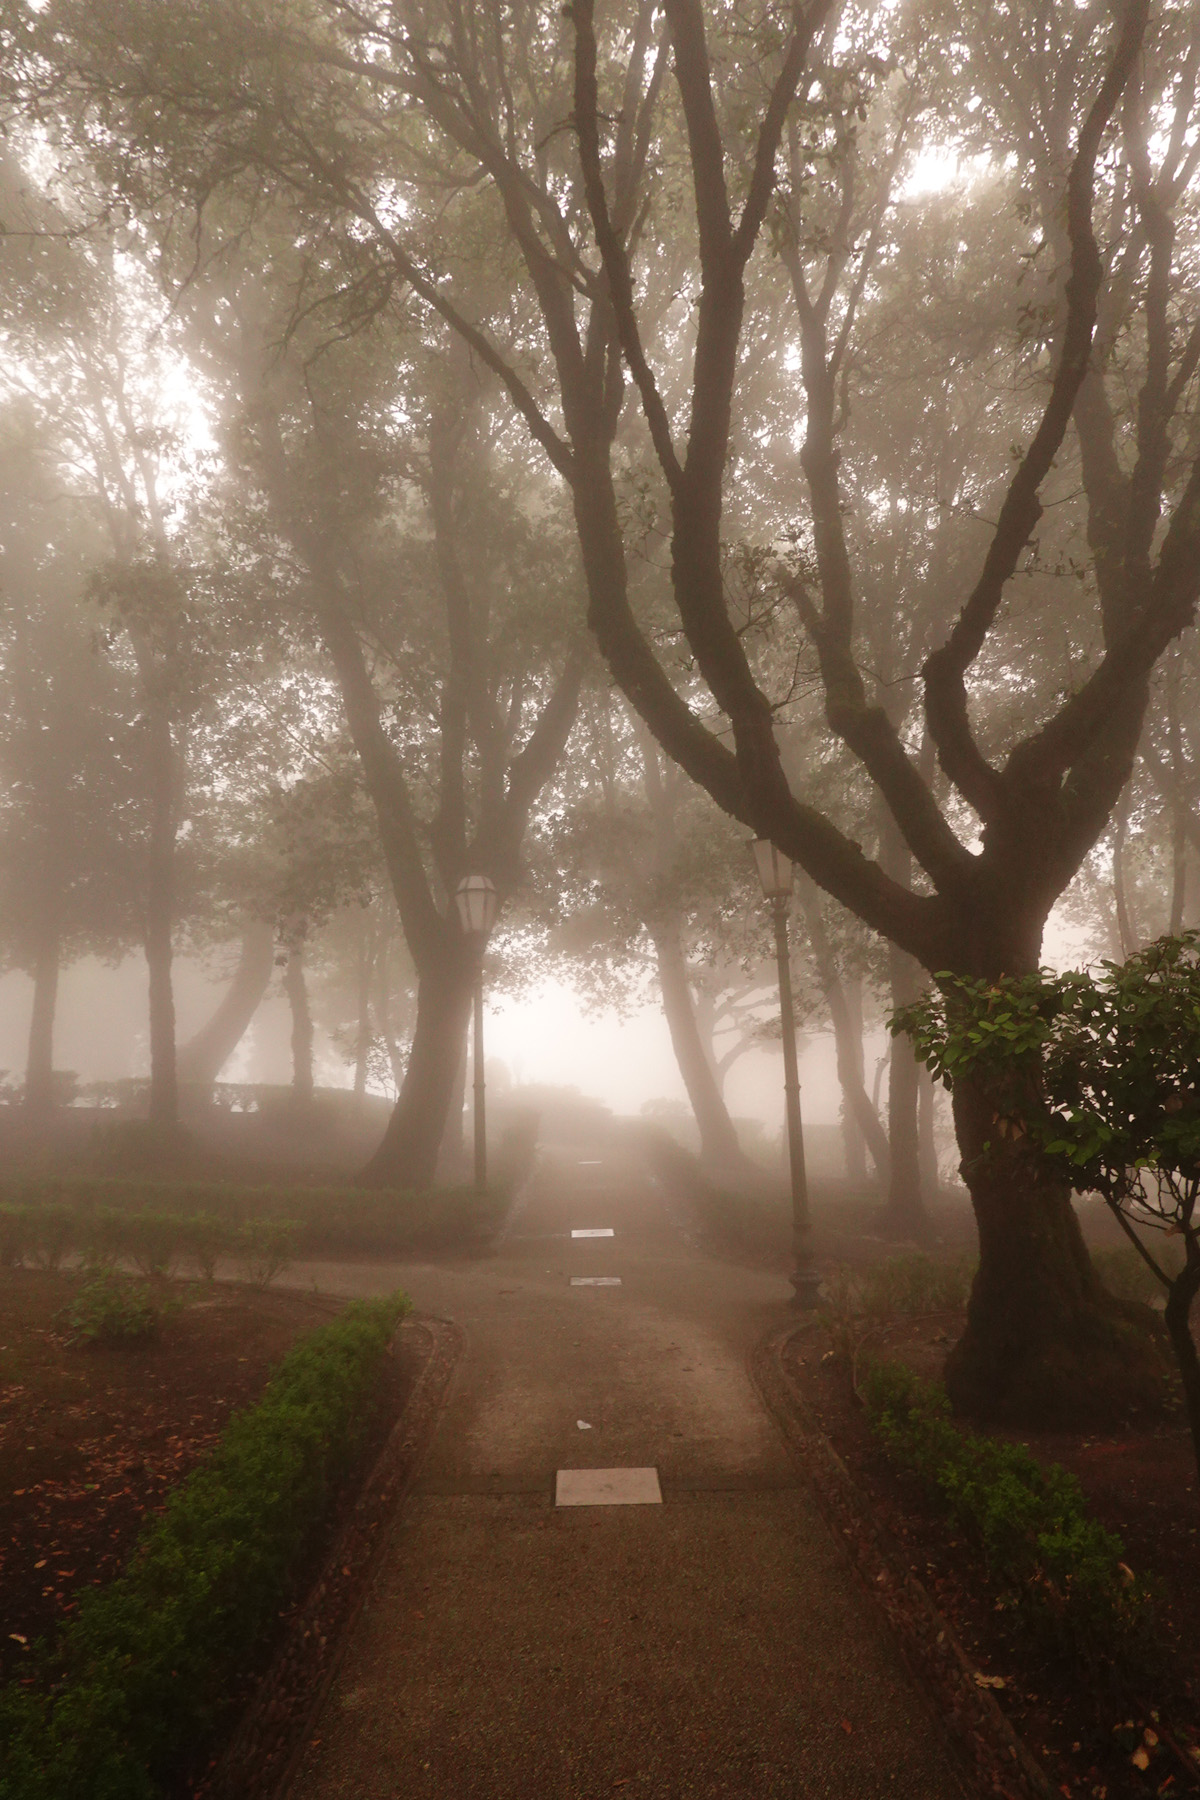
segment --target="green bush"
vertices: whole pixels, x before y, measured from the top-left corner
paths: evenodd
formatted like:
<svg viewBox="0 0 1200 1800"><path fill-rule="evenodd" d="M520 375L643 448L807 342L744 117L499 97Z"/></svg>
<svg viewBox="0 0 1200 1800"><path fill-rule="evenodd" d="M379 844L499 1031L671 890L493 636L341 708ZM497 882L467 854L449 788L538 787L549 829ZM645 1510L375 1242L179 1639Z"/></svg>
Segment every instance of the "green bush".
<svg viewBox="0 0 1200 1800"><path fill-rule="evenodd" d="M196 1272L205 1280L210 1282L214 1279L217 1260L232 1249L235 1239L234 1229L229 1222L209 1213L201 1213L179 1220L180 1244L190 1259Z"/></svg>
<svg viewBox="0 0 1200 1800"><path fill-rule="evenodd" d="M171 1308L170 1304L158 1301L142 1286L104 1270L86 1283L77 1296L56 1315L73 1343L106 1347L129 1347L151 1342L159 1336L164 1320Z"/></svg>
<svg viewBox="0 0 1200 1800"><path fill-rule="evenodd" d="M937 1261L922 1253L911 1253L890 1258L872 1268L863 1279L860 1298L861 1311L874 1321L903 1317L918 1317L925 1314L959 1308L966 1304L975 1267L969 1260Z"/></svg>
<svg viewBox="0 0 1200 1800"><path fill-rule="evenodd" d="M58 1270L67 1254L78 1244L80 1237L80 1221L74 1209L60 1204L31 1209L27 1225L27 1253L32 1255L36 1266L52 1271Z"/></svg>
<svg viewBox="0 0 1200 1800"><path fill-rule="evenodd" d="M1004 1587L1000 1601L1040 1643L1097 1671L1106 1669L1128 1674L1144 1668L1152 1656L1153 1612L1149 1590L1124 1566L1122 1541L1091 1516L1077 1479L1059 1465L1042 1466L1021 1446L960 1430L952 1421L945 1393L898 1364L874 1363L864 1371L860 1389L870 1425L893 1457L945 1503L955 1523L978 1542L990 1572Z"/></svg>
<svg viewBox="0 0 1200 1800"><path fill-rule="evenodd" d="M14 1204L0 1205L0 1267L13 1268L21 1265L29 1243L33 1208L28 1205Z"/></svg>
<svg viewBox="0 0 1200 1800"><path fill-rule="evenodd" d="M325 1515L334 1484L351 1466L371 1417L379 1367L394 1331L411 1303L397 1295L351 1306L335 1322L305 1340L283 1360L258 1406L231 1419L214 1454L173 1493L164 1512L144 1534L125 1573L104 1589L83 1591L77 1613L52 1653L44 1654L37 1686L11 1685L0 1693L0 1735L8 1750L0 1781L0 1800L154 1800L173 1773L203 1752L227 1703L231 1685L273 1628L313 1532Z"/></svg>
<svg viewBox="0 0 1200 1800"><path fill-rule="evenodd" d="M33 1220L48 1210L65 1209L74 1215L75 1246L82 1249L91 1239L98 1213L159 1214L179 1220L202 1215L236 1228L252 1217L294 1220L298 1230L297 1255L352 1254L400 1257L432 1248L475 1245L486 1241L502 1222L510 1190L505 1181L481 1197L471 1188L440 1189L425 1194L379 1189L280 1187L250 1187L226 1183L125 1178L43 1177L0 1181L0 1199L6 1212L28 1210ZM127 1246L119 1254L133 1254Z"/></svg>
<svg viewBox="0 0 1200 1800"><path fill-rule="evenodd" d="M234 1241L238 1257L246 1280L256 1287L265 1288L289 1263L294 1257L301 1227L297 1221L272 1217L254 1217L243 1222Z"/></svg>

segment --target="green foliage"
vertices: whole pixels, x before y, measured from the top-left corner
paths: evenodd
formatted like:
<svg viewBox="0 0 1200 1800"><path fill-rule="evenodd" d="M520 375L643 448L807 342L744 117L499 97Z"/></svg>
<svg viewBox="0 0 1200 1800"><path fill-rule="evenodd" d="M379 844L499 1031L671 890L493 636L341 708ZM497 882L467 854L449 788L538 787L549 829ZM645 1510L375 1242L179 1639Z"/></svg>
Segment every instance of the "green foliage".
<svg viewBox="0 0 1200 1800"><path fill-rule="evenodd" d="M31 1254L36 1266L52 1271L59 1269L64 1258L74 1246L78 1238L78 1220L72 1208L55 1205L31 1210L25 1224L27 1254Z"/></svg>
<svg viewBox="0 0 1200 1800"><path fill-rule="evenodd" d="M955 1523L977 1541L992 1576L1005 1586L1000 1602L1039 1643L1063 1656L1080 1660L1093 1671L1110 1670L1126 1677L1145 1667L1151 1655L1153 1616L1150 1592L1126 1567L1122 1542L1091 1516L1076 1478L1058 1465L1042 1466L1021 1446L961 1430L952 1422L945 1394L898 1364L874 1363L865 1370L860 1389L871 1427L897 1462L915 1473L946 1505Z"/></svg>
<svg viewBox="0 0 1200 1800"><path fill-rule="evenodd" d="M1028 1136L1041 1154L1075 1187L1118 1198L1130 1197L1138 1170L1158 1171L1194 1182L1200 1179L1200 932L1156 941L1121 964L1105 961L1098 976L1089 971L1050 972L987 983L939 974L939 988L893 1016L890 1029L910 1035L917 1055L948 1086L965 1077L979 1082L995 1100L998 1136Z"/></svg>
<svg viewBox="0 0 1200 1800"><path fill-rule="evenodd" d="M199 1214L179 1220L180 1244L190 1259L196 1272L205 1280L210 1282L214 1279L217 1260L232 1249L235 1239L234 1229L229 1222L209 1213Z"/></svg>
<svg viewBox="0 0 1200 1800"><path fill-rule="evenodd" d="M974 1272L974 1264L968 1259L937 1261L922 1253L910 1253L889 1258L870 1269L862 1280L860 1291L860 1308L868 1319L882 1321L904 1317L916 1317L931 1313L959 1308L966 1304Z"/></svg>
<svg viewBox="0 0 1200 1800"><path fill-rule="evenodd" d="M859 1276L846 1265L839 1265L825 1278L820 1318L832 1342L833 1352L856 1372L858 1351L871 1332L892 1321L961 1308L966 1304L975 1267L967 1258L941 1263L920 1252L888 1258Z"/></svg>
<svg viewBox="0 0 1200 1800"><path fill-rule="evenodd" d="M313 1532L327 1512L332 1486L351 1466L370 1419L379 1365L410 1302L400 1293L349 1307L337 1320L301 1343L283 1360L258 1406L231 1419L214 1454L173 1493L164 1512L145 1532L124 1575L101 1590L87 1590L54 1651L43 1658L41 1683L29 1688L14 1683L0 1695L0 1733L7 1745L0 1800L154 1800L171 1771L203 1749L226 1703L232 1682L270 1632Z"/></svg>
<svg viewBox="0 0 1200 1800"><path fill-rule="evenodd" d="M102 1262L125 1256L142 1259L163 1253L163 1238L175 1237L167 1261L184 1254L197 1258L195 1228L189 1221L206 1220L204 1260L231 1247L238 1228L250 1219L286 1219L295 1226L297 1255L337 1254L402 1255L425 1248L482 1243L500 1226L514 1180L520 1176L520 1147L505 1142L499 1180L485 1196L465 1187L418 1193L379 1189L244 1186L226 1183L115 1178L61 1177L17 1178L0 1183L0 1246L7 1231L28 1250L48 1209L71 1218L65 1243ZM129 1221L131 1216L156 1216L164 1222L143 1232ZM216 1244L218 1227L231 1233L225 1243Z"/></svg>
<svg viewBox="0 0 1200 1800"><path fill-rule="evenodd" d="M265 1288L288 1264L294 1257L300 1229L298 1221L270 1217L256 1217L244 1221L237 1233L234 1243L246 1280L256 1287Z"/></svg>
<svg viewBox="0 0 1200 1800"><path fill-rule="evenodd" d="M104 1270L87 1282L76 1297L63 1308L57 1316L73 1343L107 1348L138 1346L154 1340L159 1336L165 1318L171 1309L169 1303L158 1301L141 1285Z"/></svg>

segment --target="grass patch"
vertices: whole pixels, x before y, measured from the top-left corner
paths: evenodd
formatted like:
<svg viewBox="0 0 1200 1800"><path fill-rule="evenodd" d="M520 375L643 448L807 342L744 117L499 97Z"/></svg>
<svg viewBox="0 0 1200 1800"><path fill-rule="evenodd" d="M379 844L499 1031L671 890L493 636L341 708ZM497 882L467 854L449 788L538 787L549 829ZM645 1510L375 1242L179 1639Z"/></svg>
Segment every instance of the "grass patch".
<svg viewBox="0 0 1200 1800"><path fill-rule="evenodd" d="M300 1342L282 1361L259 1404L230 1420L213 1455L174 1491L163 1514L145 1531L124 1574L103 1589L83 1591L77 1613L52 1649L41 1649L35 1681L11 1684L0 1693L0 1736L6 1744L0 1800L156 1800L172 1777L203 1754L227 1708L230 1685L269 1637L338 1482L351 1470L369 1425L381 1362L410 1302L397 1294L348 1307L336 1321Z"/></svg>

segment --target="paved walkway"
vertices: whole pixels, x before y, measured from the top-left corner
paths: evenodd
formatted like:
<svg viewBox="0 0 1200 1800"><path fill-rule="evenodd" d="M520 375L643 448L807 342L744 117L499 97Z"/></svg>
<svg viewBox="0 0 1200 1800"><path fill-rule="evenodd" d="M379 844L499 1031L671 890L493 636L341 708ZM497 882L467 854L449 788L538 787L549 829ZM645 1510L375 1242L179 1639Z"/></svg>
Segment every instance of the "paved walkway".
<svg viewBox="0 0 1200 1800"><path fill-rule="evenodd" d="M372 1597L354 1635L292 1793L297 1800L599 1800L610 1795L650 1800L883 1800L961 1800L963 1789L924 1698L911 1685L880 1622L843 1562L745 1368L751 1346L788 1316L782 1279L713 1260L691 1246L639 1169L618 1162L546 1156L500 1253L482 1262L375 1269L318 1264L296 1273L334 1291L368 1292L402 1282L420 1310L456 1319L469 1338L445 1414L420 1476L396 1520ZM557 1469L654 1466L663 1504L555 1507ZM620 1276L621 1287L571 1287L570 1276ZM612 1227L613 1238L571 1239L572 1228Z"/></svg>

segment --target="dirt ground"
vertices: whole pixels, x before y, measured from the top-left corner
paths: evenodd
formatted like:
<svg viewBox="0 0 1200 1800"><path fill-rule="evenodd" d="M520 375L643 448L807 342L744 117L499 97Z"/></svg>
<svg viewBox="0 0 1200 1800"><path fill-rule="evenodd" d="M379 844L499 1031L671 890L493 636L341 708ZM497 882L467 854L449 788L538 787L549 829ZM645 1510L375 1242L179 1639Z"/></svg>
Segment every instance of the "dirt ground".
<svg viewBox="0 0 1200 1800"><path fill-rule="evenodd" d="M229 1284L168 1284L185 1306L168 1319L159 1341L143 1348L71 1349L56 1326L55 1316L78 1288L73 1276L19 1268L0 1272L0 1678L19 1673L38 1636L49 1636L75 1609L80 1590L111 1580L126 1560L140 1529L218 1436L232 1411L254 1402L264 1387L270 1370L297 1338L326 1322L341 1303L293 1292L257 1291Z"/></svg>
<svg viewBox="0 0 1200 1800"><path fill-rule="evenodd" d="M1154 1692L1121 1698L1081 1670L1041 1662L1009 1627L978 1556L969 1545L948 1536L945 1513L926 1498L916 1479L896 1470L871 1437L843 1362L824 1360L831 1343L816 1322L791 1340L787 1370L853 1476L980 1668L1004 1681L995 1697L1063 1794L1101 1800L1200 1792L1200 1503L1190 1439L1184 1427L1173 1422L1106 1435L1041 1434L1019 1438L1040 1461L1061 1463L1077 1476L1098 1518L1123 1539L1129 1565L1159 1587L1165 1672ZM894 1322L872 1334L863 1350L877 1357L905 1362L927 1378L939 1377L947 1349L963 1329L961 1312ZM1130 1759L1139 1746L1149 1753L1144 1773Z"/></svg>

